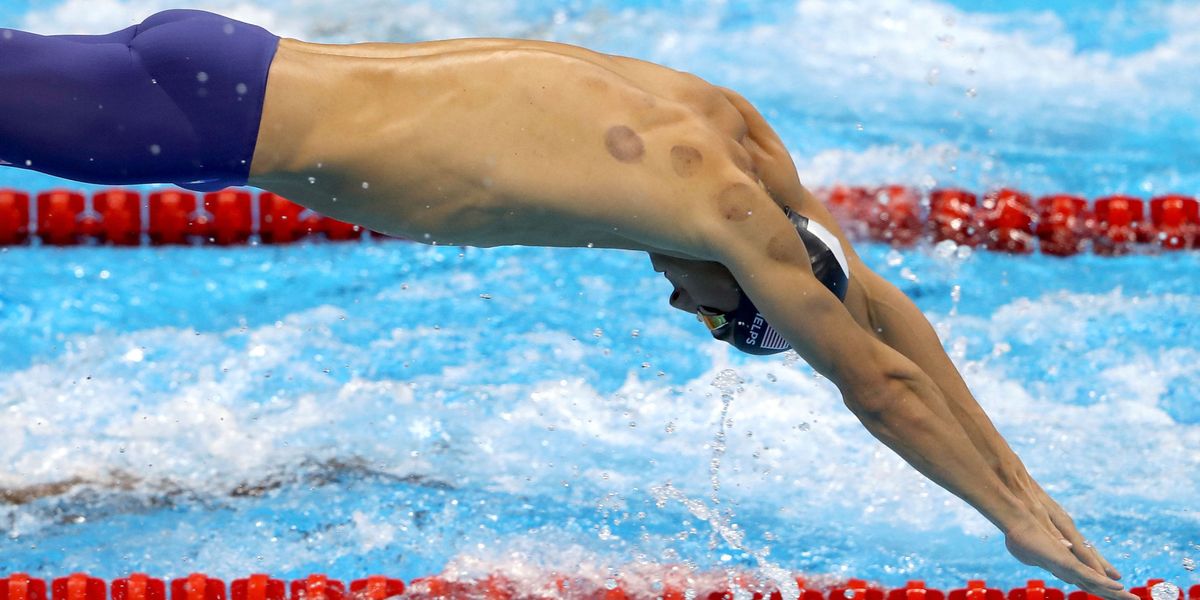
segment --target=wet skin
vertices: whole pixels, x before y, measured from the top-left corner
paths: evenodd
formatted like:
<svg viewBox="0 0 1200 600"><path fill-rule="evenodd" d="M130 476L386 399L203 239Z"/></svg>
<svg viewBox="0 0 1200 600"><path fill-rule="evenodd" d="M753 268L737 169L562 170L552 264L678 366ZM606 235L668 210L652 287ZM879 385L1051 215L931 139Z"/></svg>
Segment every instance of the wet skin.
<svg viewBox="0 0 1200 600"><path fill-rule="evenodd" d="M1120 575L1079 533L1068 514L1033 479L976 402L927 321L906 296L864 266L827 210L801 185L786 147L755 108L737 93L663 66L567 45L523 40L473 39L407 44L322 45L284 38L272 66L250 183L335 217L424 243L483 246L520 245L614 248L649 252L653 266L674 284L671 306L693 313L698 304L729 311L741 289L808 363L838 386L846 405L872 434L925 475L975 507L1004 533L1012 555L1097 595L1114 600L1136 600L1113 578ZM781 209L784 205L819 223L838 236L850 264L850 284L844 304L813 278L804 247Z"/></svg>

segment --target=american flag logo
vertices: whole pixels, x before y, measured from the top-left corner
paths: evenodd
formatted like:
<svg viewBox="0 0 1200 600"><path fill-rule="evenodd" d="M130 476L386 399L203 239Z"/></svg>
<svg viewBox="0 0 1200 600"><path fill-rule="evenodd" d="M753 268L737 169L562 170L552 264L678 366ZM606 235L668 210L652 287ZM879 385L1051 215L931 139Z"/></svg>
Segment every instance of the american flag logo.
<svg viewBox="0 0 1200 600"><path fill-rule="evenodd" d="M765 349L774 350L785 350L790 348L790 344L769 325L765 329L760 346Z"/></svg>

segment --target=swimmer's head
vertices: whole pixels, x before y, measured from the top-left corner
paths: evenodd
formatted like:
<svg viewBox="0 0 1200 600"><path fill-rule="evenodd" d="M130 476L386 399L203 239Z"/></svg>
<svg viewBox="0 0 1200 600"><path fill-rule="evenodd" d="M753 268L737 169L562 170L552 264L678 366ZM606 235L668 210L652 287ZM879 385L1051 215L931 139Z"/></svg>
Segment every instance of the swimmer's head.
<svg viewBox="0 0 1200 600"><path fill-rule="evenodd" d="M740 292L736 281L730 272L720 263L682 259L660 254L650 253L651 262L656 272L661 272L674 287L669 302L672 307L695 315L699 306L717 307L731 311L735 309L739 301Z"/></svg>
<svg viewBox="0 0 1200 600"><path fill-rule="evenodd" d="M736 281L726 268L718 263L687 260L651 253L651 259L656 271L662 272L675 287L670 300L672 307L695 314L709 329L714 338L724 341L747 353L759 355L773 354L790 349L790 345L766 320L747 295L741 291ZM849 267L839 241L830 231L785 207L785 213L794 225L809 254L814 276L840 299L844 301L849 279Z"/></svg>

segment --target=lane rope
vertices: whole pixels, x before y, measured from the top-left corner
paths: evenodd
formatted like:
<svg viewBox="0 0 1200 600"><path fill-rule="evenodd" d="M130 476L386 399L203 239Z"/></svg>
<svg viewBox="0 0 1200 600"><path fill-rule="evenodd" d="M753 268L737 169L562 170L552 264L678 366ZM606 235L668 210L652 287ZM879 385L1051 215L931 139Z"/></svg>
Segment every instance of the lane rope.
<svg viewBox="0 0 1200 600"><path fill-rule="evenodd" d="M886 588L855 577L820 587L799 576L795 578L797 594L786 599L776 585L744 573L728 572L699 574L682 567L668 568L644 590L617 577L601 583L551 572L540 584L519 586L501 574L466 580L437 575L413 579L407 583L399 579L377 575L351 581L349 585L320 573L288 582L261 573L233 580L227 587L224 581L198 572L167 581L139 573L107 582L80 572L48 581L17 572L0 579L0 600L230 600L382 600L398 596L408 599L454 599L509 600L541 598L593 598L605 600L633 600L643 598L721 600L740 598L764 600L1100 600L1080 589L1067 593L1040 580L1028 580L1025 586L1004 591L987 585L985 580L970 580L965 587L946 591L926 587L922 580L910 580L903 588ZM1182 588L1155 577L1143 585L1128 589L1142 600L1185 600ZM1200 584L1190 587L1186 600L1200 600Z"/></svg>
<svg viewBox="0 0 1200 600"><path fill-rule="evenodd" d="M979 195L965 189L945 188L923 191L898 184L878 187L836 186L815 191L853 240L875 240L899 247L945 242L1016 254L1041 253L1063 257L1088 252L1105 256L1200 248L1200 206L1194 197L1172 193L1148 199L1118 194L1101 197L1091 202L1078 195L1054 194L1033 199L1029 194L1006 187ZM0 246L35 244L58 246L82 245L253 244L285 244L307 239L345 241L387 236L306 209L274 193L232 188L200 195L181 189L165 189L147 194L115 187L88 194L70 189L54 189L36 193L0 188Z"/></svg>

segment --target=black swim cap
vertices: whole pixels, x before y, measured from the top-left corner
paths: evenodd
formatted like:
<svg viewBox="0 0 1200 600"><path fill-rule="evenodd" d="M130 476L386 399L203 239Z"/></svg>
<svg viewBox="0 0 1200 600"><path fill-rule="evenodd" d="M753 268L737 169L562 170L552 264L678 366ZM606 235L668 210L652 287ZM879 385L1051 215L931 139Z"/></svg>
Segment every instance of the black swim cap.
<svg viewBox="0 0 1200 600"><path fill-rule="evenodd" d="M724 313L702 306L697 309L698 318L708 326L714 338L724 341L749 354L764 355L779 353L791 348L790 344L767 322L746 294L739 289L739 304L732 313ZM844 301L849 279L848 264L836 236L819 224L784 207L785 214L794 225L808 252L814 276L841 300Z"/></svg>

